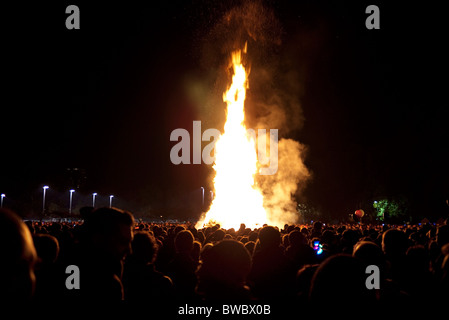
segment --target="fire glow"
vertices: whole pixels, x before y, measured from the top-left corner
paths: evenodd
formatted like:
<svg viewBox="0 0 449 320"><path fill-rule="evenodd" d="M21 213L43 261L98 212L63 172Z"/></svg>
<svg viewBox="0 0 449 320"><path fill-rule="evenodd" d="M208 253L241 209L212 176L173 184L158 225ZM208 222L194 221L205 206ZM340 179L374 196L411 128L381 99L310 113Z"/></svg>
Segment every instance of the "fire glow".
<svg viewBox="0 0 449 320"><path fill-rule="evenodd" d="M197 223L197 227L218 223L224 228L234 228L238 229L241 223L245 223L246 227L253 228L259 227L268 222L266 210L263 205L263 196L261 190L256 187L254 177L258 170L258 163L256 142L252 136L248 134L244 123L245 119L244 105L248 83L248 74L242 63L242 51L238 50L232 54L232 65L233 69L232 84L224 94L223 99L227 104L227 116L224 131L215 144L215 162L213 166L215 173L214 182L215 196L209 210L203 219Z"/></svg>

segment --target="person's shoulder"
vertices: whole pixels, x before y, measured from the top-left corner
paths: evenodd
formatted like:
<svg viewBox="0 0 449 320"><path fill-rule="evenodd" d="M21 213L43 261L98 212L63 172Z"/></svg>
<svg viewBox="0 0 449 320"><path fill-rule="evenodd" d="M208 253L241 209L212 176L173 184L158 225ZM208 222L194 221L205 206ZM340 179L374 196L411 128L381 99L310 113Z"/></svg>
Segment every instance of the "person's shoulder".
<svg viewBox="0 0 449 320"><path fill-rule="evenodd" d="M275 259L280 259L278 260L283 261L287 259L286 256L286 254L284 250L283 251L281 247L274 249L273 252L273 257L275 257Z"/></svg>

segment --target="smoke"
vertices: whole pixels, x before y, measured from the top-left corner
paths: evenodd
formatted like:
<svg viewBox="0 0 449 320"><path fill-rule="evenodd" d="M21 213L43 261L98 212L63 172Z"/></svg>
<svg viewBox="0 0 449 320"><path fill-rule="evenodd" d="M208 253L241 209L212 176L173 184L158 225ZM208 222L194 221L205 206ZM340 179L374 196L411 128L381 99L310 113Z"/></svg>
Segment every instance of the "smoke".
<svg viewBox="0 0 449 320"><path fill-rule="evenodd" d="M284 31L273 10L259 1L245 1L239 5L229 8L226 12L202 39L201 52L201 66L215 76L213 85L205 84L214 89L203 95L206 107L199 112L209 121L208 125L221 130L220 126L225 122L225 106L222 100L222 95L231 81L228 65L230 55L233 51L243 49L247 43L247 54L242 62L249 71L249 87L245 104L246 127L254 129L266 129L268 134L270 129L278 129L279 139L278 146L277 173L273 175L258 175L255 180L264 196L264 204L271 224L279 226L297 222L296 198L301 194L311 176L304 163L306 147L297 141L297 136L304 122L300 99L303 92L305 73L304 63L298 60L298 46L293 44L286 45L282 43ZM269 150L269 144L266 150L258 150L263 154ZM210 82L211 76L207 76Z"/></svg>
<svg viewBox="0 0 449 320"><path fill-rule="evenodd" d="M256 179L257 185L261 190L264 196L264 206L267 212L269 223L276 226L281 227L286 223L291 224L296 223L298 219L296 207L295 195L304 190L306 183L310 177L310 173L304 164L305 146L292 139L287 139L283 138L278 143L278 169L275 175L258 175Z"/></svg>
<svg viewBox="0 0 449 320"><path fill-rule="evenodd" d="M193 91L201 92L201 98L197 95L194 99L199 108L198 112L210 121L210 125L219 129L225 120L225 105L222 98L223 93L231 81L232 75L230 67L230 59L231 53L237 50L242 50L247 44L248 54L243 56L243 63L248 71L253 66L256 73L261 71L263 67L272 64L273 55L281 45L282 28L273 11L259 1L250 1L246 0L236 5L236 1L225 2L212 11L210 19L216 21L206 30L198 30L194 46L197 50L193 53L199 63L200 74L187 80L188 91L193 95ZM251 77L249 86L253 85Z"/></svg>

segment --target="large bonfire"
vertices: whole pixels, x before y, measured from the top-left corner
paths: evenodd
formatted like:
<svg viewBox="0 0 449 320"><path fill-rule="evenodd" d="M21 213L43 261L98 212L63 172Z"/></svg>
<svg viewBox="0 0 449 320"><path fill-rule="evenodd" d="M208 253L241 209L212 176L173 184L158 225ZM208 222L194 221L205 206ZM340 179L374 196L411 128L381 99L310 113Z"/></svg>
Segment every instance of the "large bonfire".
<svg viewBox="0 0 449 320"><path fill-rule="evenodd" d="M247 129L245 125L245 115L244 106L248 81L248 74L242 63L242 55L246 50L232 53L232 67L233 71L232 84L224 94L223 99L227 106L227 116L224 131L215 144L215 162L213 166L215 172L214 183L215 195L209 210L201 220L197 223L197 227L219 223L224 228L238 228L242 222L249 228L261 227L264 223L269 223L263 203L263 196L260 189L255 186L255 175L258 170L258 162L256 144L254 137L247 133Z"/></svg>

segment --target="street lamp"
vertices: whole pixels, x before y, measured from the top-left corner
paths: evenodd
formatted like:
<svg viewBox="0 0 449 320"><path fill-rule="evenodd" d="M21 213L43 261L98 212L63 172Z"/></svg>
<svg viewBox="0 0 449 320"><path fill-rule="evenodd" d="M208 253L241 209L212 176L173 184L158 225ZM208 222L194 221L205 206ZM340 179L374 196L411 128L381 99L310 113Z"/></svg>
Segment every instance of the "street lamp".
<svg viewBox="0 0 449 320"><path fill-rule="evenodd" d="M72 198L73 194L75 191L76 190L72 189L70 191L70 199L69 210L69 214L73 213L72 212Z"/></svg>
<svg viewBox="0 0 449 320"><path fill-rule="evenodd" d="M109 203L109 207L112 208L112 198L115 196L111 195L109 196L110 200Z"/></svg>
<svg viewBox="0 0 449 320"><path fill-rule="evenodd" d="M97 193L93 193L92 196L93 197L92 200L92 207L96 208L95 207L95 199L97 195Z"/></svg>
<svg viewBox="0 0 449 320"><path fill-rule="evenodd" d="M5 194L2 194L0 195L1 199L1 204L0 208L3 208L3 200L5 196Z"/></svg>
<svg viewBox="0 0 449 320"><path fill-rule="evenodd" d="M50 187L46 186L43 186L43 210L41 211L45 212L45 206L46 190Z"/></svg>
<svg viewBox="0 0 449 320"><path fill-rule="evenodd" d="M204 187L201 187L202 191L202 205L204 208Z"/></svg>

